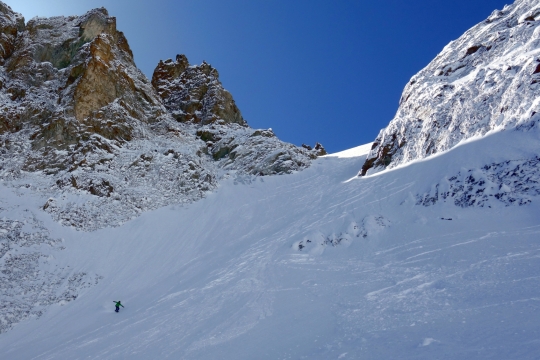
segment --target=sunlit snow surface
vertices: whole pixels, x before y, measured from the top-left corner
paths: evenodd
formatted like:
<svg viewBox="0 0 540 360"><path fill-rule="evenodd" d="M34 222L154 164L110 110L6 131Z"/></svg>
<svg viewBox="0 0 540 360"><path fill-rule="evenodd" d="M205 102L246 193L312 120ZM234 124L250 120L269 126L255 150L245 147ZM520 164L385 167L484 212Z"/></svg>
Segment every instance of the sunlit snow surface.
<svg viewBox="0 0 540 360"><path fill-rule="evenodd" d="M23 217L33 213L50 231L51 238L63 238L64 251L42 249L58 267L70 266L72 273L85 273L103 277L96 285L83 289L76 300L49 308L40 319L30 318L0 336L0 359L446 359L533 359L540 353L540 207L537 197L526 206L509 206L494 199L488 207L460 207L451 202L440 201L428 207L417 204L417 197L447 176L495 162L528 158L539 153L539 131L499 133L461 146L445 154L370 177L353 179L362 165L365 156L328 156L315 161L309 169L287 176L230 178L204 200L180 207L168 207L149 212L120 227L84 233L57 225L40 208L44 200L24 189L0 188L0 217ZM113 300L121 300L125 307L115 314Z"/></svg>
<svg viewBox="0 0 540 360"><path fill-rule="evenodd" d="M373 143L368 143L370 144L366 144L356 147L332 154L326 155L328 157L333 157L346 158L364 156L368 154L371 149Z"/></svg>

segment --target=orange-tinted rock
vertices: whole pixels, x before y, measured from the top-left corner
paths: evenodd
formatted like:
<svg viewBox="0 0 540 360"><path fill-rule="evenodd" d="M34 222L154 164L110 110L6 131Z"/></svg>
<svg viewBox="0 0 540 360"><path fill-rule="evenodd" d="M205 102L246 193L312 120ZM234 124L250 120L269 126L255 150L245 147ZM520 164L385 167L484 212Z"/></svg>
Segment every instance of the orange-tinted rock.
<svg viewBox="0 0 540 360"><path fill-rule="evenodd" d="M90 50L90 60L77 86L74 94L75 116L77 120L82 121L95 111L113 102L117 97L116 85L118 74L111 69L111 62L114 58L111 47L111 40L110 36L104 35L100 35L91 43Z"/></svg>
<svg viewBox="0 0 540 360"><path fill-rule="evenodd" d="M18 34L17 43L6 63L8 78L4 87L12 103L5 104L4 114L9 114L9 118L0 119L0 132L20 130L24 126L38 126L32 133L33 148L37 149L48 146L63 149L91 138L91 134L98 134L106 138L123 142L135 138L134 132L143 133L139 128L145 123L157 121L164 111L161 101L148 80L135 66L129 45L122 32L116 31L116 18L108 16L107 9L93 9L83 16L35 18L28 22L25 32Z"/></svg>
<svg viewBox="0 0 540 360"><path fill-rule="evenodd" d="M104 226L116 226L117 221L99 216L104 205L125 222L143 211L174 203L197 200L214 187L219 176L219 168L260 175L280 174L300 170L308 166L315 153L282 142L269 130L254 131L248 127L230 93L222 87L217 70L205 62L198 66L190 66L185 55L159 63L151 83L136 66L126 38L116 28L116 21L104 8L92 10L82 16L35 18L24 25L18 16L0 2L0 27L3 42L8 39L9 51L0 56L3 68L0 78L0 179L14 179L33 172L43 173L43 188L63 192L86 192L94 196L75 210L68 204L59 203L45 207L56 219L80 228L92 229Z"/></svg>
<svg viewBox="0 0 540 360"><path fill-rule="evenodd" d="M170 59L160 62L154 72L152 80L152 84L163 100L164 105L178 121L204 125L213 123L224 124L236 124L247 126L232 96L221 84L217 70L205 62L197 66L190 66L185 55L178 55L175 62Z"/></svg>
<svg viewBox="0 0 540 360"><path fill-rule="evenodd" d="M0 65L3 65L5 59L11 56L15 46L15 40L18 33L24 31L24 18L19 14L14 12L10 7L5 4L0 2Z"/></svg>

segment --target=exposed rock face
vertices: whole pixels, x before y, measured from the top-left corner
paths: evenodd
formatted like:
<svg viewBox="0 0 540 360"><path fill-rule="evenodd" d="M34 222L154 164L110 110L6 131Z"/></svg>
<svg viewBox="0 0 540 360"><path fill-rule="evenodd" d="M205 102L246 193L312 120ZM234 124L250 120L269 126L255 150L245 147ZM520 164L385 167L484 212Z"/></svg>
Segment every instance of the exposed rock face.
<svg viewBox="0 0 540 360"><path fill-rule="evenodd" d="M213 189L222 174L232 171L260 175L283 174L307 167L318 152L283 143L274 136L258 136L256 131L248 127L231 95L220 83L217 70L205 63L198 66L190 66L185 56L159 63L151 83L136 66L128 43L123 33L116 29L116 20L103 8L92 10L82 16L35 18L25 24L22 17L0 1L0 180L15 185L31 178L32 189L46 193L51 198L43 208L64 224L88 230L117 225L136 217L143 211L174 203L194 201ZM84 202L73 203L64 195L72 192L88 196Z"/></svg>
<svg viewBox="0 0 540 360"><path fill-rule="evenodd" d="M288 173L306 168L312 160L317 158L317 150L311 150L297 147L291 144L284 143L278 139L271 129L263 130L255 130L246 126L241 126L237 124L230 124L226 125L210 125L197 128L196 135L206 142L209 153L217 163L219 167L225 170L236 170L242 173L262 176Z"/></svg>
<svg viewBox="0 0 540 360"><path fill-rule="evenodd" d="M222 87L217 70L205 62L198 66L190 66L185 55L177 55L176 61L168 60L160 62L154 72L151 82L163 100L165 106L178 121L204 125L216 123L221 124L232 124L247 125L243 118L230 93Z"/></svg>
<svg viewBox="0 0 540 360"><path fill-rule="evenodd" d="M458 39L452 42L425 68L412 78L405 88L396 115L387 128L382 130L376 139L360 174L363 175L447 150L453 147L461 141L472 137L485 135L488 131L518 128L526 129L540 122L540 4L535 0L517 0L513 5L507 6L501 11L494 11L488 19L469 30Z"/></svg>
<svg viewBox="0 0 540 360"><path fill-rule="evenodd" d="M14 50L15 42L18 33L24 30L24 18L20 14L13 12L11 8L4 3L0 3L0 65L3 65L5 59L9 57Z"/></svg>
<svg viewBox="0 0 540 360"><path fill-rule="evenodd" d="M323 146L323 145L317 142L313 149L311 146L304 144L301 146L309 150L313 150L314 149L317 156L323 156L328 154Z"/></svg>
<svg viewBox="0 0 540 360"><path fill-rule="evenodd" d="M130 140L143 132L141 123L154 121L165 111L147 78L136 68L127 41L121 32L117 31L115 18L109 17L105 9L96 9L80 17L35 18L29 21L17 38L15 50L6 60L4 71L7 92L10 101L4 101L5 110L1 120L0 132L21 130L24 123L28 129L31 125L39 127L32 137L34 149L63 149L91 138L92 134L97 134L111 140Z"/></svg>
<svg viewBox="0 0 540 360"><path fill-rule="evenodd" d="M163 100L164 105L174 118L188 126L197 137L206 142L209 153L222 169L235 170L255 175L268 175L288 173L308 167L311 160L326 153L320 144L316 150L301 148L281 142L271 130L256 130L249 128L230 93L221 84L217 70L205 62L198 66L190 66L185 55L177 55L176 60L160 61L153 74L152 83Z"/></svg>
<svg viewBox="0 0 540 360"><path fill-rule="evenodd" d="M209 65L189 66L185 56L159 63L151 83L136 67L127 41L105 9L95 9L82 16L34 18L25 25L22 17L0 1L0 182L15 189L20 188L46 196L42 208L61 224L81 230L94 230L108 226L117 226L137 217L143 212L167 205L187 203L200 199L215 188L220 178L228 173L263 175L281 174L303 169L320 153L320 148L310 150L283 143L269 130L255 130L248 127L230 93L223 89L216 70ZM102 279L99 274L76 272L57 263L53 257L43 255L40 250L44 245L62 252L62 240L52 238L42 224L26 212L19 219L0 219L0 333L7 331L15 324L29 317L40 317L51 304L62 304L76 299L84 288L96 285Z"/></svg>
<svg viewBox="0 0 540 360"><path fill-rule="evenodd" d="M105 226L115 226L136 216L143 211L172 203L197 200L214 187L217 179L211 159L204 155L206 145L179 127L167 112L150 82L135 66L132 53L123 34L116 29L116 20L103 9L95 9L80 17L35 18L19 27L13 49L0 70L4 86L0 91L0 100L3 110L0 114L0 179L17 183L30 177L36 190L48 192L55 200L44 209L67 225L89 230ZM59 194L75 192L89 195L87 201L74 205ZM102 216L99 209L106 209L117 216ZM17 19L22 17L9 12L6 18Z"/></svg>

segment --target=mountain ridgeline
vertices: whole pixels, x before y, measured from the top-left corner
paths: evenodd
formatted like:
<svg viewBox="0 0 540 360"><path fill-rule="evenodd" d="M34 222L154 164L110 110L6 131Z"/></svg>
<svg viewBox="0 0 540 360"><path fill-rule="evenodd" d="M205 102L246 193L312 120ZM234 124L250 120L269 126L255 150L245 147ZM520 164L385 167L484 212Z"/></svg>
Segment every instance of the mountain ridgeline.
<svg viewBox="0 0 540 360"><path fill-rule="evenodd" d="M5 4L0 2L0 174L0 179L7 183L27 180L29 188L51 194L43 208L65 224L88 230L121 224L143 211L174 203L188 202L199 199L215 187L219 179L230 174L243 175L271 175L288 173L306 168L312 160L325 153L324 148L297 147L280 141L271 130L255 130L248 126L230 93L222 87L217 70L205 62L198 66L191 66L184 55L158 63L151 82L136 66L127 39L116 27L116 20L103 8L92 10L81 16L35 18L25 23L23 17ZM87 194L85 201L75 204L67 199L69 194ZM106 207L119 217L102 217L97 209Z"/></svg>
<svg viewBox="0 0 540 360"><path fill-rule="evenodd" d="M263 176L289 173L307 168L315 158L326 153L322 145L299 147L280 141L270 129L253 129L248 126L232 96L220 83L218 71L209 64L191 65L185 55L159 62L150 81L136 66L126 36L116 28L116 20L103 8L92 10L81 16L35 18L25 23L24 18L0 1L0 180L9 185L26 188L48 196L42 208L63 224L86 230L120 225L146 211L168 205L196 201L214 189L223 177ZM540 120L540 6L535 0L519 0L494 12L488 18L445 47L433 61L410 80L404 90L396 116L376 138L359 175L363 176L447 151L466 140L482 137L498 131L530 131L537 128ZM463 190L463 184L447 184L419 197L419 203L426 205L453 198L459 204L486 203L470 190L482 185L480 191L510 202L527 203L525 197L533 189L526 179L517 180L502 170L494 174L492 169L506 169L510 166L525 167L537 163L535 159L508 158L509 163L482 164L490 167L470 181L469 190ZM522 194L511 190L515 181L519 182Z"/></svg>

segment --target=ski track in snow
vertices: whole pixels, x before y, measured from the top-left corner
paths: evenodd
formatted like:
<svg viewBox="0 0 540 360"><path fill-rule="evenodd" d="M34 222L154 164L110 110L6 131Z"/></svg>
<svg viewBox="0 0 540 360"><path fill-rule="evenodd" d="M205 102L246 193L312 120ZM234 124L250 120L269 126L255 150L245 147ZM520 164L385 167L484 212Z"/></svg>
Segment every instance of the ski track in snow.
<svg viewBox="0 0 540 360"><path fill-rule="evenodd" d="M122 226L87 233L60 226L38 208L44 203L38 194L2 187L0 194L0 217L15 217L26 209L47 227L52 238L63 239L64 250L53 253L59 266L71 265L71 271L103 275L98 285L83 289L76 300L62 305L53 305L38 319L27 319L0 336L0 359L146 359L151 358L192 359L434 359L530 359L540 352L540 224L538 199L525 206L482 208L463 208L444 201L428 207L416 205L416 194L438 181L443 171L477 167L477 160L461 156L472 151L485 158L490 151L485 138L430 160L363 179L352 179L365 157L328 157L317 160L310 169L291 175L250 179L244 183L231 179L220 184L217 191L190 205L171 206L144 214ZM125 306L117 315L111 301L121 299ZM314 239L301 250L293 244ZM489 153L490 161L498 156L503 159L504 154Z"/></svg>

